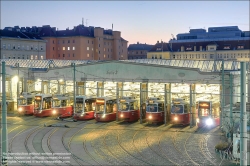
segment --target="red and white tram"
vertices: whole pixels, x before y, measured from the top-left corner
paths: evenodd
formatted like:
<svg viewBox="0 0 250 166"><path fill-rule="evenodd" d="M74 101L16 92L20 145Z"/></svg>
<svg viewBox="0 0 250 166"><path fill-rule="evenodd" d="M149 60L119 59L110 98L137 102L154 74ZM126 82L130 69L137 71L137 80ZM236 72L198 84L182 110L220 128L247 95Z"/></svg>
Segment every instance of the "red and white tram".
<svg viewBox="0 0 250 166"><path fill-rule="evenodd" d="M118 112L118 120L121 120L129 122L138 121L136 120L140 119L140 112L138 102L139 101L132 97L124 97L119 100L120 102Z"/></svg>
<svg viewBox="0 0 250 166"><path fill-rule="evenodd" d="M95 116L95 120L99 122L107 122L116 120L116 114L117 106L116 97L98 97L96 100L96 105Z"/></svg>
<svg viewBox="0 0 250 166"><path fill-rule="evenodd" d="M212 126L218 126L220 124L220 120L219 116L216 115L216 108L212 108L212 102L210 101L198 101L197 105L198 117L196 120L198 127L202 127L207 126L207 127Z"/></svg>
<svg viewBox="0 0 250 166"><path fill-rule="evenodd" d="M164 121L164 100L162 100L159 98L149 98L146 104L146 121L150 123L163 123Z"/></svg>
<svg viewBox="0 0 250 166"><path fill-rule="evenodd" d="M36 96L35 94L34 110L34 116L38 117L53 116L52 111L52 95L50 94L37 94Z"/></svg>
<svg viewBox="0 0 250 166"><path fill-rule="evenodd" d="M80 120L88 120L96 118L94 117L96 104L96 97L86 96L76 96L76 106L75 111L76 111L73 117L75 121Z"/></svg>
<svg viewBox="0 0 250 166"><path fill-rule="evenodd" d="M57 94L59 95L54 95L52 98L52 112L53 116L58 116L59 118L63 118L72 116L73 114L73 97L63 94Z"/></svg>
<svg viewBox="0 0 250 166"><path fill-rule="evenodd" d="M172 101L172 105L170 119L172 120L170 120L172 124L175 124L186 125L190 123L190 114L189 110L190 112L189 104L182 99L175 99Z"/></svg>
<svg viewBox="0 0 250 166"><path fill-rule="evenodd" d="M19 96L18 101L18 110L17 108L19 115L32 115L34 111L34 100L35 94L30 93L26 92L21 92L23 93Z"/></svg>

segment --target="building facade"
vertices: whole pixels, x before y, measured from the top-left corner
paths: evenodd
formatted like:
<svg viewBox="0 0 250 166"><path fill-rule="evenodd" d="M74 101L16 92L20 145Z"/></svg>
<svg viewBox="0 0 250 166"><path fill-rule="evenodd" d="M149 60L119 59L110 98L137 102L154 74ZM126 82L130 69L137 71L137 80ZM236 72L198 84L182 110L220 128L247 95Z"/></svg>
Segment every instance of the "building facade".
<svg viewBox="0 0 250 166"><path fill-rule="evenodd" d="M135 44L130 44L128 48L128 59L146 59L147 57L147 52L152 49L152 47L155 45L151 45L144 43L146 44L142 44L138 42Z"/></svg>
<svg viewBox="0 0 250 166"><path fill-rule="evenodd" d="M205 29L191 29L190 33L182 34L177 34L177 40L174 38L169 41L169 43L166 43L168 49L163 49L161 53L161 46L158 42L155 46L154 49L150 50L146 58L153 59L161 57L164 59L175 59L198 60L225 60L246 61L250 61L250 38L249 31L243 31L239 30L237 26L232 26L230 27L212 27L208 29L207 33ZM166 51L165 55L169 53L169 56L160 56Z"/></svg>
<svg viewBox="0 0 250 166"><path fill-rule="evenodd" d="M38 32L41 37L42 38L47 41L47 59L54 59L75 60L120 60L127 59L127 41L122 38L120 31L104 30L103 28L97 27L86 27L83 25L78 25L72 29L60 30L56 30L54 27L46 26L41 27Z"/></svg>
<svg viewBox="0 0 250 166"><path fill-rule="evenodd" d="M14 29L9 27L2 30L0 30L0 34L1 34L0 38L1 42L1 59L46 59L46 41L41 38L37 35L24 32L22 32L18 26Z"/></svg>

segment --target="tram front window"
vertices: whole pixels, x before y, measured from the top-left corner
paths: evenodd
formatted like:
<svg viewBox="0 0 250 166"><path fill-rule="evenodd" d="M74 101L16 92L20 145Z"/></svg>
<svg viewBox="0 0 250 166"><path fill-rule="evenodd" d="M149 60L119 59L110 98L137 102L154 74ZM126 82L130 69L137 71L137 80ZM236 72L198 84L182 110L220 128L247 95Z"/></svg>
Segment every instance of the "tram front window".
<svg viewBox="0 0 250 166"><path fill-rule="evenodd" d="M127 103L120 103L120 106L119 107L121 111L128 111L129 109L129 104Z"/></svg>
<svg viewBox="0 0 250 166"><path fill-rule="evenodd" d="M183 106L184 105L173 105L171 111L172 114L183 114L184 113Z"/></svg>
<svg viewBox="0 0 250 166"><path fill-rule="evenodd" d="M26 99L19 99L18 102L19 105L26 105Z"/></svg>
<svg viewBox="0 0 250 166"><path fill-rule="evenodd" d="M205 109L201 108L200 111L200 116L209 116L209 109Z"/></svg>
<svg viewBox="0 0 250 166"><path fill-rule="evenodd" d="M146 108L146 111L149 112L157 112L157 104L148 104Z"/></svg>
<svg viewBox="0 0 250 166"><path fill-rule="evenodd" d="M84 112L83 105L83 103L76 103L76 109L75 107L76 113L80 113Z"/></svg>
<svg viewBox="0 0 250 166"><path fill-rule="evenodd" d="M102 104L96 104L96 113L102 114L103 112L104 114L104 105Z"/></svg>
<svg viewBox="0 0 250 166"><path fill-rule="evenodd" d="M54 108L55 107L60 107L60 102L61 104L60 100L53 100L52 104Z"/></svg>
<svg viewBox="0 0 250 166"><path fill-rule="evenodd" d="M40 110L41 108L41 102L43 101L39 100L35 100L34 105L35 105L34 108L36 110Z"/></svg>

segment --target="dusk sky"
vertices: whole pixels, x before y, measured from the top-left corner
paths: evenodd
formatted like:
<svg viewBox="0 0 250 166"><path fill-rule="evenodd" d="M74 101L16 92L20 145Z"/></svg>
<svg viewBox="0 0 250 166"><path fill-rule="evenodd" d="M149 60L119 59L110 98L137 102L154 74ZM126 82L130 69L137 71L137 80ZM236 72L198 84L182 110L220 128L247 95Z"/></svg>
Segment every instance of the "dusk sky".
<svg viewBox="0 0 250 166"><path fill-rule="evenodd" d="M101 27L105 29L112 29L112 23L113 25L113 30L121 31L121 36L129 42L128 44L133 44L137 42L151 44L155 44L158 40L161 41L168 42L172 38L171 33L175 36L179 33L185 33L189 32L189 28L204 28L220 26L237 26L243 31L249 31L249 1L1 1L1 29L8 27L19 26L19 27L48 25L63 30L69 27L71 29L77 25L82 24L82 18L84 18L84 25L97 27Z"/></svg>

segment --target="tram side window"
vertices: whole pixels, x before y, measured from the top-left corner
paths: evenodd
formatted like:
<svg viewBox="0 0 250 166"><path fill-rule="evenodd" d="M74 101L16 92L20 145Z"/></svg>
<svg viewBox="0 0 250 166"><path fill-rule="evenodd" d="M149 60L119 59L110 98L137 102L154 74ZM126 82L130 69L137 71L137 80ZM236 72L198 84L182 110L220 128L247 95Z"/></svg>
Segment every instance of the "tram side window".
<svg viewBox="0 0 250 166"><path fill-rule="evenodd" d="M61 106L64 107L67 105L67 101L66 100L62 100L61 102Z"/></svg>
<svg viewBox="0 0 250 166"><path fill-rule="evenodd" d="M188 113L188 108L189 110L188 106L189 105L184 105L184 113Z"/></svg>
<svg viewBox="0 0 250 166"><path fill-rule="evenodd" d="M43 109L47 109L51 108L51 99L49 98L45 98L43 101Z"/></svg>
<svg viewBox="0 0 250 166"><path fill-rule="evenodd" d="M134 103L131 103L130 106L130 110L134 110Z"/></svg>
<svg viewBox="0 0 250 166"><path fill-rule="evenodd" d="M27 101L27 105L30 104L34 103L33 102L32 98L28 98Z"/></svg>
<svg viewBox="0 0 250 166"><path fill-rule="evenodd" d="M138 110L138 102L135 102L134 105L134 109L137 110Z"/></svg>
<svg viewBox="0 0 250 166"><path fill-rule="evenodd" d="M164 110L164 103L159 103L158 106L158 112L163 112Z"/></svg>

